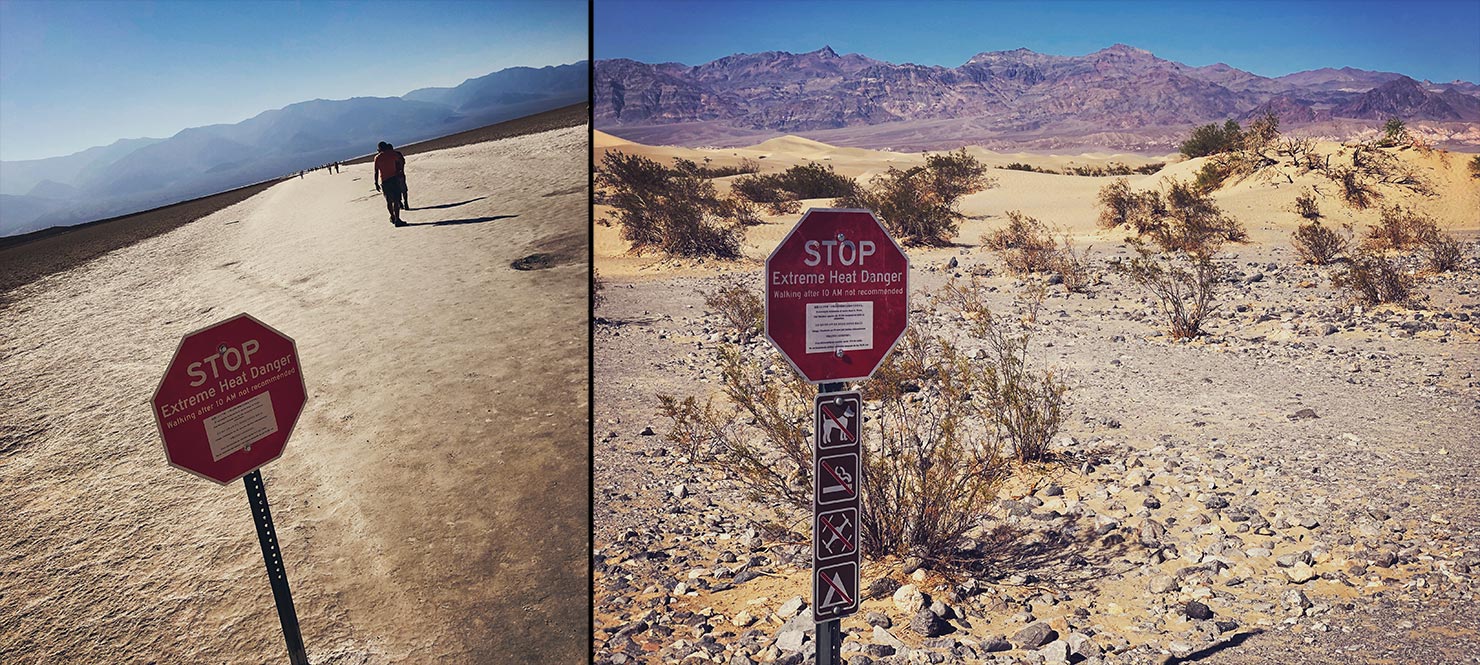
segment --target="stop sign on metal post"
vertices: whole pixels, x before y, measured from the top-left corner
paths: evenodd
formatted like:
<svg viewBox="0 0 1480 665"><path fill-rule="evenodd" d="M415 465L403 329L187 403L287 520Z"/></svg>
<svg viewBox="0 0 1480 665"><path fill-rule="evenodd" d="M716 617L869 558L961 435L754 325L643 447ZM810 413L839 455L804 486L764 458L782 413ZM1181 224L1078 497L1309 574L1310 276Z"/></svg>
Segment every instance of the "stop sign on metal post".
<svg viewBox="0 0 1480 665"><path fill-rule="evenodd" d="M184 336L153 397L152 404L169 464L224 485L231 482L279 457L305 403L306 392L294 341L245 313Z"/></svg>
<svg viewBox="0 0 1480 665"><path fill-rule="evenodd" d="M857 209L813 209L809 209L766 260L765 335L799 373L811 383L855 381L868 379L899 340L907 325L909 265L908 257L870 211Z"/></svg>

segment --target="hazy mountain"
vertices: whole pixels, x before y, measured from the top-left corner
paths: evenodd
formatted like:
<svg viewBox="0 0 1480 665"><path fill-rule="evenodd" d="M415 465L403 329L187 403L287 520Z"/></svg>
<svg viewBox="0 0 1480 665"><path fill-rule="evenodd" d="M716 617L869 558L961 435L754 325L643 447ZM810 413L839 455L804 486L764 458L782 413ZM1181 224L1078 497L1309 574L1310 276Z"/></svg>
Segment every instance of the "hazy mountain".
<svg viewBox="0 0 1480 665"><path fill-rule="evenodd" d="M469 80L454 88L424 88L400 97L305 101L265 112L242 122L185 129L166 139L129 139L64 157L0 163L0 235L10 235L140 211L294 173L300 170L372 153L378 140L400 145L455 133L583 101L588 93L586 62L542 68L515 67Z"/></svg>
<svg viewBox="0 0 1480 665"><path fill-rule="evenodd" d="M593 111L598 128L638 140L695 144L744 141L780 133L800 133L850 145L917 148L963 141L1044 146L1078 139L1115 142L1104 147L1139 149L1172 147L1172 137L1197 124L1273 111L1290 127L1346 119L1383 119L1397 115L1407 121L1480 122L1480 87L1468 83L1422 84L1400 74L1350 69L1320 69L1270 79L1223 64L1195 67L1159 58L1144 50L1120 44L1083 56L1055 56L1023 49L980 53L958 67L887 63L856 54L840 55L829 48L802 54L772 52L733 55L700 65L648 64L624 59L595 62Z"/></svg>

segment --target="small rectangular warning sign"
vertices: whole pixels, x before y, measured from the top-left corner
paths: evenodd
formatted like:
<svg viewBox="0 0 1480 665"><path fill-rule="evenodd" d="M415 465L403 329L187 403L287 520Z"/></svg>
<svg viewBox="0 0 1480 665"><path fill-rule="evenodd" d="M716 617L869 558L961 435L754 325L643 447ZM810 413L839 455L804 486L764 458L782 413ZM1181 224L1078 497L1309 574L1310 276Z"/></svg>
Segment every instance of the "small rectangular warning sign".
<svg viewBox="0 0 1480 665"><path fill-rule="evenodd" d="M264 392L205 419L204 424L209 447L214 461L218 461L236 451L250 446L259 440L276 432L278 428L272 405L271 392Z"/></svg>
<svg viewBox="0 0 1480 665"><path fill-rule="evenodd" d="M806 304L805 329L805 353L833 353L840 351L873 349L874 315L872 300L855 302L827 302Z"/></svg>

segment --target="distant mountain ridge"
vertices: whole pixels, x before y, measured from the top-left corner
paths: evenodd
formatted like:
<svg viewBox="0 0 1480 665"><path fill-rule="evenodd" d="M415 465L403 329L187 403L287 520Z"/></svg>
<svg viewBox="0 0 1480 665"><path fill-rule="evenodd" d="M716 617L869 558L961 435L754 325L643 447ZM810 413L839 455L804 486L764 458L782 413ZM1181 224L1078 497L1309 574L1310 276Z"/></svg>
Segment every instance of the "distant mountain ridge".
<svg viewBox="0 0 1480 665"><path fill-rule="evenodd" d="M934 132L936 136L1039 140L1060 136L1092 134L1120 136L1129 143L1166 142L1167 129L1248 116L1263 109L1275 112L1287 127L1346 119L1480 123L1480 87L1468 82L1422 83L1401 74L1350 69L1319 69L1270 79L1220 63L1199 68L1163 59L1139 48L1118 44L1083 56L1055 56L1022 49L979 53L958 67L887 63L856 54L839 55L829 47L801 54L778 51L733 55L695 66L672 63L649 64L626 59L595 61L593 111L597 128L637 140L699 144L728 137L807 132L851 139L850 144L887 149L896 138Z"/></svg>
<svg viewBox="0 0 1480 665"><path fill-rule="evenodd" d="M0 237L131 213L271 179L331 162L346 160L373 152L376 141L385 140L399 145L452 134L588 100L589 64L582 62L538 68L513 67L468 80L453 88L422 88L399 97L304 101L264 112L240 123L188 128L168 138L127 139L66 156L35 160L0 162Z"/></svg>

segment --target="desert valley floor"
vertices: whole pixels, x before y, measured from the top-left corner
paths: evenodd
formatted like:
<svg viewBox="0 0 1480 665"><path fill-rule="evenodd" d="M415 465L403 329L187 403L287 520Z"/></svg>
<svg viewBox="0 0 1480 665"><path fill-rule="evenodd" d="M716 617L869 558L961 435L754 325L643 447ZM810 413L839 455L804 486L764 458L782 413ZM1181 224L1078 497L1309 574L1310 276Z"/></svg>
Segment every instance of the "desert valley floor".
<svg viewBox="0 0 1480 665"><path fill-rule="evenodd" d="M3 294L0 330L0 660L6 663L284 663L283 640L242 484L218 485L167 466L150 408L151 395L182 334L245 311L296 339L309 399L283 456L262 469L306 645L312 663L579 662L588 652L587 212L585 107L562 123L474 144L408 155L411 203L405 228L393 228L366 163L289 179L232 206L77 264L29 280Z"/></svg>

